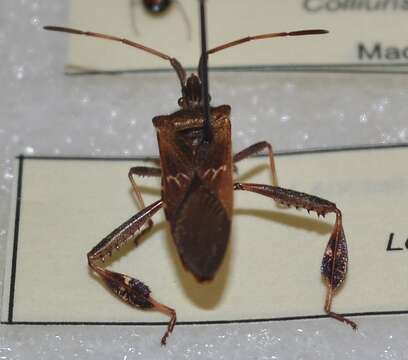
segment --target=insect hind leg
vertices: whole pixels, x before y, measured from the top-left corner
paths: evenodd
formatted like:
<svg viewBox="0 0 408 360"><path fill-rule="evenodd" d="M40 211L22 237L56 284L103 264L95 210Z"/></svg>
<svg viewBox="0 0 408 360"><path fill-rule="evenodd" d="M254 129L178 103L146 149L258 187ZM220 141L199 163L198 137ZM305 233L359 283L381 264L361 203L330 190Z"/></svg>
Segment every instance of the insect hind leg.
<svg viewBox="0 0 408 360"><path fill-rule="evenodd" d="M332 299L336 291L344 281L347 272L348 256L346 240L342 224L342 216L341 212L334 203L319 197L296 191L268 185L244 183L234 183L234 190L243 190L257 193L268 197L287 206L306 209L308 212L313 211L322 216L333 212L336 216L336 221L325 251L322 262L321 271L327 282L327 294L324 308L328 316L349 325L356 331L357 325L352 321L341 315L331 311Z"/></svg>
<svg viewBox="0 0 408 360"><path fill-rule="evenodd" d="M352 330L357 330L357 324L354 322L343 316L332 311L331 310L332 302L335 291L335 289L334 289L329 285L327 290L324 309L328 316L345 323L349 325L354 329Z"/></svg>
<svg viewBox="0 0 408 360"><path fill-rule="evenodd" d="M118 249L134 236L134 235L157 211L163 207L163 201L159 200L144 209L118 227L103 239L87 254L89 267L98 274L106 284L110 290L126 303L141 309L155 309L169 316L170 318L167 329L161 340L161 344L165 346L167 338L172 331L176 322L176 314L175 310L158 302L152 297L149 287L139 280L124 274L115 272L105 269L101 263L108 257L112 255L113 250Z"/></svg>
<svg viewBox="0 0 408 360"><path fill-rule="evenodd" d="M177 316L175 310L159 302L152 297L150 288L139 280L121 273L113 272L96 265L96 263L89 259L89 265L105 282L111 291L117 295L123 301L131 305L141 309L154 309L161 312L170 317L166 332L161 339L161 344L166 345L167 338L173 330L176 323Z"/></svg>

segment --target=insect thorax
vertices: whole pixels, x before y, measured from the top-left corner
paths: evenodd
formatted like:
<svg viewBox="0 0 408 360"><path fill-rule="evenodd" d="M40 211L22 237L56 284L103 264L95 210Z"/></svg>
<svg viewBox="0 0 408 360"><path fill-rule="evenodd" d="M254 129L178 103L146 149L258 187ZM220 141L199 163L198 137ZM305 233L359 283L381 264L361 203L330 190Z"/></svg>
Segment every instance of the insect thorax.
<svg viewBox="0 0 408 360"><path fill-rule="evenodd" d="M211 108L210 124L212 133L214 134L214 138L209 144L205 144L204 137L204 118L202 108L200 107L193 109L183 109L169 115L159 116L154 118L153 123L156 128L161 156L166 152L175 153L183 153L185 158L193 159L201 153L223 146L230 149L231 128L230 119L230 108L227 104L215 108Z"/></svg>
<svg viewBox="0 0 408 360"><path fill-rule="evenodd" d="M202 109L188 110L181 110L170 115L155 117L153 121L157 134L162 172L163 198L170 212L177 207L184 197L183 192L187 191L194 177L198 176L214 194L220 198L226 209L230 214L232 203L232 159L231 138L230 107L225 105L211 109L211 130L214 136L210 143L202 142L204 120Z"/></svg>

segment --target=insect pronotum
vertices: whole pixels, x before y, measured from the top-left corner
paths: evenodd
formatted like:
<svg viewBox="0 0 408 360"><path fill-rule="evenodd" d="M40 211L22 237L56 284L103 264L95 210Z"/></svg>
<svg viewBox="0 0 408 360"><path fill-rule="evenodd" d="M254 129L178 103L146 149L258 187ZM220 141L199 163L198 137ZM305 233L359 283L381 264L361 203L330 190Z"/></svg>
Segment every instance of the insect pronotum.
<svg viewBox="0 0 408 360"><path fill-rule="evenodd" d="M334 203L319 197L277 186L277 178L272 147L267 141L257 142L232 156L231 141L230 105L209 107L207 56L249 41L279 37L324 34L328 31L319 29L272 33L246 37L206 50L204 0L200 0L202 39L202 53L198 67L198 76L193 73L187 77L186 72L178 60L159 51L129 40L109 35L56 26L46 26L45 29L95 37L120 42L169 61L180 81L182 96L178 99L179 110L169 115L162 115L152 118L157 135L160 156L159 167L136 166L130 169L128 175L135 194L140 211L114 230L98 243L87 255L90 268L97 273L120 299L141 309L154 309L171 317L167 329L161 340L163 346L176 323L176 310L157 301L148 286L135 278L108 270L103 264L104 259L131 239L149 230L153 225L152 216L160 210L164 210L179 255L186 270L190 271L199 282L208 281L213 279L223 260L230 234L234 190L249 191L271 198L278 203L315 212L319 215L335 214L336 218L332 233L323 256L321 271L327 283L327 293L324 309L329 316L357 328L354 322L331 310L333 295L346 277L348 258L346 240L342 224L342 214ZM270 169L272 177L272 185L234 182L233 176L235 164L248 157L264 150L268 152ZM140 191L134 176L161 177L162 193L161 198L146 207Z"/></svg>

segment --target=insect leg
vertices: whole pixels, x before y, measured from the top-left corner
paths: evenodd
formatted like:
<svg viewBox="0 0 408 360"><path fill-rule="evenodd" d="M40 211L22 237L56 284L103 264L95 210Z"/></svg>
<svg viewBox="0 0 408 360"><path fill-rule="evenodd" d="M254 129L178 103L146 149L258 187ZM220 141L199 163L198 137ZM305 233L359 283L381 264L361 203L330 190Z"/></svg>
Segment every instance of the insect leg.
<svg viewBox="0 0 408 360"><path fill-rule="evenodd" d="M278 184L277 174L274 159L274 155L272 147L268 142L264 141L254 144L244 149L233 156L233 162L235 163L258 153L267 148L268 153L272 178L272 185L277 186Z"/></svg>
<svg viewBox="0 0 408 360"><path fill-rule="evenodd" d="M161 177L161 169L157 168L145 167L140 166L138 167L134 167L130 168L128 173L128 177L132 185L134 192L136 196L136 201L140 211L141 210L146 207L145 206L140 190L135 181L133 176L136 175L144 177L149 177L147 176L156 177ZM147 222L147 226L135 237L134 242L137 244L139 238L152 228L153 222L150 217Z"/></svg>
<svg viewBox="0 0 408 360"><path fill-rule="evenodd" d="M341 315L331 311L332 299L336 291L345 279L347 270L348 258L347 245L342 223L342 214L335 204L327 200L308 194L287 189L267 185L244 183L234 183L234 190L244 190L254 192L271 198L278 202L288 206L292 206L305 209L309 212L314 211L319 215L324 216L329 213L334 213L336 216L335 224L324 254L321 267L321 272L327 283L327 294L325 304L325 311L331 317L350 325L354 329L358 328L355 323Z"/></svg>
<svg viewBox="0 0 408 360"><path fill-rule="evenodd" d="M148 167L138 166L139 167L134 167L130 168L128 173L128 177L131 183L136 196L136 198L139 209L143 209L145 206L141 193L141 192L134 179L135 175L143 177L160 177L161 175L161 169Z"/></svg>
<svg viewBox="0 0 408 360"><path fill-rule="evenodd" d="M155 164L155 165L160 167L160 158L151 158L147 160L149 161Z"/></svg>
<svg viewBox="0 0 408 360"><path fill-rule="evenodd" d="M104 280L107 285L119 298L133 306L143 309L153 308L171 317L167 329L161 340L162 345L165 345L167 338L172 331L176 322L176 314L175 310L160 303L150 296L151 291L144 283L127 275L110 271L102 267L100 263L104 261L106 257L110 257L113 251L119 248L127 242L143 225L147 221L159 210L164 206L163 200L158 200L145 208L118 227L98 243L87 255L89 266Z"/></svg>

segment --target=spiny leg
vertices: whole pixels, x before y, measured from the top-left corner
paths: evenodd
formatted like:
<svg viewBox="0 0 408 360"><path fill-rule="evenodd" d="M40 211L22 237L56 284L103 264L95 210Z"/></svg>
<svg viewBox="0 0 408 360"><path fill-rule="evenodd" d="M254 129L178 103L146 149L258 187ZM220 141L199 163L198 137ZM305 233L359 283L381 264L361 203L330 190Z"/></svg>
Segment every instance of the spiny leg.
<svg viewBox="0 0 408 360"><path fill-rule="evenodd" d="M321 271L327 282L327 294L325 304L325 311L331 317L350 325L353 329L357 329L357 325L352 321L339 314L331 311L332 301L335 292L346 278L348 259L347 245L342 223L342 216L341 212L334 203L318 197L304 193L288 189L266 185L245 183L234 183L234 190L244 190L254 192L271 198L285 205L305 209L309 212L314 211L319 215L324 216L329 213L336 213L336 221L330 238L325 251L322 262Z"/></svg>
<svg viewBox="0 0 408 360"><path fill-rule="evenodd" d="M175 310L156 301L151 295L150 288L140 281L127 275L110 271L104 268L100 265L100 261L104 261L106 257L110 257L115 249L119 248L127 242L136 232L140 230L144 223L150 219L156 212L162 208L164 204L162 200L159 200L145 208L118 227L98 243L87 255L89 265L105 282L110 289L120 298L131 305L144 309L153 308L169 316L170 320L168 325L167 330L161 340L162 345L166 345L166 339L172 331L176 322L176 314Z"/></svg>
<svg viewBox="0 0 408 360"><path fill-rule="evenodd" d="M269 164L272 177L272 185L276 186L278 185L278 181L276 169L274 159L274 155L272 147L269 142L263 141L254 144L244 149L233 156L233 162L236 163L242 160L258 153L266 149L267 149L269 158Z"/></svg>
<svg viewBox="0 0 408 360"><path fill-rule="evenodd" d="M140 190L134 179L134 175L145 177L161 177L161 168L156 168L139 166L130 168L128 173L128 177L132 185L136 198L136 200L139 210L145 209L145 204ZM153 225L153 221L149 218L146 226L134 239L135 244L138 244L138 239L151 229Z"/></svg>

